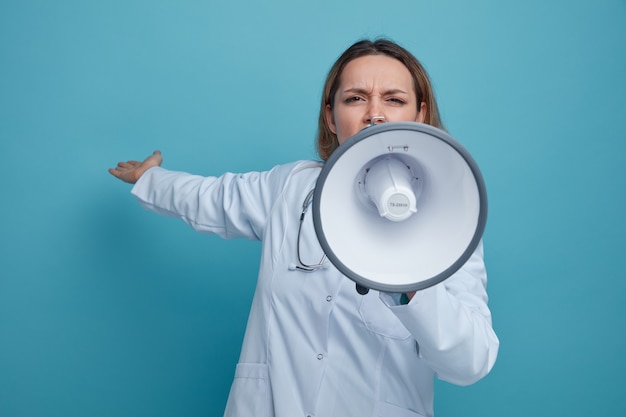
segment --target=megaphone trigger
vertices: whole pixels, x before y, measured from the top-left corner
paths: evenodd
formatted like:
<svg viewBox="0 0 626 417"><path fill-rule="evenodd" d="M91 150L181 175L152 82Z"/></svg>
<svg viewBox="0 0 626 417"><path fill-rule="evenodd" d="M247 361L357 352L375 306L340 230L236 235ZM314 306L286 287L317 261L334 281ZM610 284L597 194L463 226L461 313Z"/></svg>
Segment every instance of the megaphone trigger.
<svg viewBox="0 0 626 417"><path fill-rule="evenodd" d="M361 295L366 295L369 291L369 289L368 288L361 285L357 283L356 286L356 291Z"/></svg>

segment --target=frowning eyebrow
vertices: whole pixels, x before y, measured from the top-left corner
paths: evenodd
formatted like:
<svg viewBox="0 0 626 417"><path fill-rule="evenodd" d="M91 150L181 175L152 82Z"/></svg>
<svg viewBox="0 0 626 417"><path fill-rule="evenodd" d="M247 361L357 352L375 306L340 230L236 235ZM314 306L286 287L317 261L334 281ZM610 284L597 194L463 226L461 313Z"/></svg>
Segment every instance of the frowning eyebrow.
<svg viewBox="0 0 626 417"><path fill-rule="evenodd" d="M355 88L349 88L342 91L342 93L347 94L358 94L367 95L371 93L371 91L363 88L357 87L353 87ZM409 93L401 89L393 88L392 89L384 90L381 95L409 94Z"/></svg>

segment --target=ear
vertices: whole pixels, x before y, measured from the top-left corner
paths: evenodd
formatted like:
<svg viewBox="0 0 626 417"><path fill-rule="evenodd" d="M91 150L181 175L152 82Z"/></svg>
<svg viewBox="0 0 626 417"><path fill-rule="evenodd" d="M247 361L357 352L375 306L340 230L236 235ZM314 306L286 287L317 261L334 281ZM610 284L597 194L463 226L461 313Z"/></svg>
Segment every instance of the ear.
<svg viewBox="0 0 626 417"><path fill-rule="evenodd" d="M426 121L427 111L428 111L427 106L425 102L421 102L420 109L418 113L415 121L420 123L424 123L425 119Z"/></svg>
<svg viewBox="0 0 626 417"><path fill-rule="evenodd" d="M331 107L328 103L325 108L325 116L327 125L328 125L331 132L336 135L336 126L334 120L334 118Z"/></svg>

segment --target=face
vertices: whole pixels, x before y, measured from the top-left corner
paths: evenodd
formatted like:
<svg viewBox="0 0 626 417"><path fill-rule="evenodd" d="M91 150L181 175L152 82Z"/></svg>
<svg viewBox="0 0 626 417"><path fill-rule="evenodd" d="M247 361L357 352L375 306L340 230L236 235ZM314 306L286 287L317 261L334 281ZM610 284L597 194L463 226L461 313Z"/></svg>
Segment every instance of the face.
<svg viewBox="0 0 626 417"><path fill-rule="evenodd" d="M378 116L383 116L387 122L398 121L410 121L423 122L425 117L425 103L418 104L413 81L410 72L399 60L383 55L369 55L352 60L345 66L340 78L339 88L334 98L334 107L326 106L325 116L331 131L336 135L340 144L370 124L373 117Z"/></svg>

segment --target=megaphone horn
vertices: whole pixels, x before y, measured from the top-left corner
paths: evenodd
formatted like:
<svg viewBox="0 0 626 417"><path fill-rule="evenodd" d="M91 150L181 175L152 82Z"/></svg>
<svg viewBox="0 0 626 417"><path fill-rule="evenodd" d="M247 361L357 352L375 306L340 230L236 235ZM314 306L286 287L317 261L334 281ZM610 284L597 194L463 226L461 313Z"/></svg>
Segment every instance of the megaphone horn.
<svg viewBox="0 0 626 417"><path fill-rule="evenodd" d="M412 122L397 122L377 124L372 120L371 125L343 143L326 162L316 184L312 207L314 226L319 241L330 262L361 288L392 292L406 292L424 289L445 280L460 268L470 257L480 242L486 224L487 208L486 190L483 178L475 161L464 147L443 130L424 124Z"/></svg>

